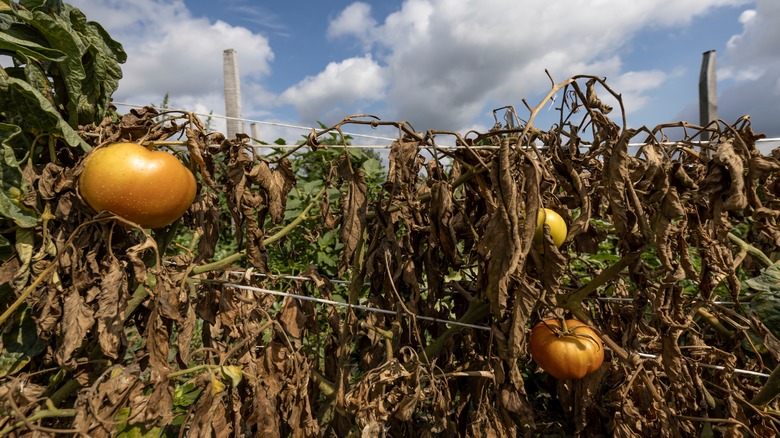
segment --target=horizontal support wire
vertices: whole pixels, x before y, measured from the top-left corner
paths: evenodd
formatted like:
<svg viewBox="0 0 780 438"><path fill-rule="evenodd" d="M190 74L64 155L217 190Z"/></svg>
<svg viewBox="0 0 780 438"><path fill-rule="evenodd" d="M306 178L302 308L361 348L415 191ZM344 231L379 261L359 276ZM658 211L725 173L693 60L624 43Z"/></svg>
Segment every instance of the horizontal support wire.
<svg viewBox="0 0 780 438"><path fill-rule="evenodd" d="M165 111L174 111L187 113L203 117L208 117L233 121L240 121L264 125L296 129L306 131L317 131L323 129L280 122L265 121L239 118L213 114L207 114L177 109L166 108ZM349 136L391 141L397 140L397 138L386 137L366 134L344 132L343 134ZM136 108L141 108L149 106L159 109L153 105L140 105L118 102L111 102L115 105ZM266 145L269 147L297 147L301 145Z"/></svg>
<svg viewBox="0 0 780 438"><path fill-rule="evenodd" d="M207 114L177 109L166 108L165 110L172 111L184 112L203 117L209 117L227 120L245 122L301 130L309 132L322 130L323 128L310 127L286 123L232 117L221 115ZM444 150L457 149L499 149L501 146L489 145L474 145L470 146L460 145L439 145L435 146L427 145L422 145L420 149L440 149ZM348 136L388 141L392 142L399 139L395 138L366 134L343 132L344 136ZM338 147L343 147L359 149L390 149L392 144L371 144L361 145L353 144ZM252 145L257 148L269 148L288 149L299 148L301 144L270 144L268 145ZM135 108L142 108L146 106L150 106L159 109L153 105L141 105L119 102L113 102L114 105ZM756 143L769 143L780 142L780 137L776 138L766 138L756 140ZM639 147L646 143L629 143L628 147ZM673 145L681 142L669 141L671 142L661 142L662 145ZM707 144L707 141L690 141L691 144Z"/></svg>
<svg viewBox="0 0 780 438"><path fill-rule="evenodd" d="M749 370L739 369L733 369L732 371L736 374L742 374L751 376L768 378L771 374L753 371ZM686 359L696 362L697 365L701 367L720 371L724 371L728 369L723 366L713 365L700 362L694 360L686 357ZM641 358L654 359L652 360L658 359L659 356L657 355L645 353L637 353ZM611 350L607 347L603 347L607 350Z"/></svg>
<svg viewBox="0 0 780 438"><path fill-rule="evenodd" d="M204 280L204 282L217 282L224 286L276 296L285 297L327 305L335 306L376 313L392 315L402 314L415 319L443 324L488 331L492 330L491 327L465 323L449 320L423 316L401 311L399 312L362 305L353 304L309 296L296 294L245 285L215 280Z"/></svg>
<svg viewBox="0 0 780 438"><path fill-rule="evenodd" d="M274 280L278 279L283 280L314 281L313 277L309 277L297 275L288 275L284 274L276 275L256 272L252 274L255 276L268 278ZM634 298L622 297L587 297L587 299L608 302L624 302L629 303L634 301ZM325 278L323 279L333 284L343 285L347 285L350 283L345 280L341 280ZM736 303L731 301L712 301L711 304L720 305L736 305ZM229 271L226 273L233 275L243 276L245 274L240 271ZM427 290L424 287L419 289L422 291ZM369 286L369 284L364 284L364 286Z"/></svg>
<svg viewBox="0 0 780 438"><path fill-rule="evenodd" d="M205 283L217 283L227 287L276 296L285 297L322 304L382 314L395 315L402 314L419 320L486 331L491 331L492 327L480 325L463 323L457 321L421 316L404 312L399 312L362 305L352 305L348 303L303 295L295 294L269 289L239 284L227 281L210 279L195 279ZM314 281L311 277L288 275L279 275L271 276L259 273L253 273L257 276L263 276L273 279L281 279L305 281ZM770 374L741 369L733 369L733 373L768 378ZM728 370L723 366L713 365L695 361L699 367L722 371ZM658 359L658 355L638 352L639 357L647 359ZM328 280L333 284L347 284L345 280ZM229 271L228 274L239 275L244 274L237 271Z"/></svg>

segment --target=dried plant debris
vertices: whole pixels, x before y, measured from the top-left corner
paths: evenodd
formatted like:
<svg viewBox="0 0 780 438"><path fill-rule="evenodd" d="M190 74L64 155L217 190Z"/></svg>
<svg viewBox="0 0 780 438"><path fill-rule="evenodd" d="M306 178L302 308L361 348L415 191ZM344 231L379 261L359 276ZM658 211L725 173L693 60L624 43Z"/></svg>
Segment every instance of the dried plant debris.
<svg viewBox="0 0 780 438"><path fill-rule="evenodd" d="M552 85L560 120L547 131L530 123L461 134L416 130L407 123L355 116L311 134L301 147L330 158L307 167L299 165L297 153L255 148L244 135L228 140L188 113L141 108L80 127L79 136L90 147L117 141L135 141L171 150L196 174L199 185L196 201L181 220L162 230L140 230L115 216L93 213L79 196L76 183L86 152L70 149L16 168L18 222L1 233L0 436L45 436L71 432L85 436L364 436L625 436L780 435L779 403L767 376L780 362L777 325L780 303L774 262L780 237L780 164L775 156L760 153L748 118L701 128L685 123L626 129L620 96L600 78L580 76ZM597 329L610 349L603 367L580 381L557 381L538 370L527 349L529 327L543 317L573 315ZM350 125L395 127L399 133L379 173L364 165L357 149L348 149L341 128ZM565 243L558 249L549 237L534 245L537 211L543 207L558 210L570 225ZM308 252L318 255L296 273L284 262ZM298 300L297 296L349 303L347 308ZM438 147L443 138L455 139L458 149ZM363 306L385 309L386 313L368 313Z"/></svg>

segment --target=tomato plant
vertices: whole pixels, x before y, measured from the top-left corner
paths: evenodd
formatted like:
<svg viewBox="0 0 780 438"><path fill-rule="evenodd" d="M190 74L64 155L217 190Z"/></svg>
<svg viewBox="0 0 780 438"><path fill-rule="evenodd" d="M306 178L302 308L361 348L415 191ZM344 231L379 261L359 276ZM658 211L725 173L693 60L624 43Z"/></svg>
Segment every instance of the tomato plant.
<svg viewBox="0 0 780 438"><path fill-rule="evenodd" d="M562 328L559 319L549 319L539 323L532 329L529 342L531 354L535 362L552 376L559 379L578 379L597 370L603 362L604 356L603 344L595 331L580 321L572 319L566 321L566 330Z"/></svg>
<svg viewBox="0 0 780 438"><path fill-rule="evenodd" d="M84 168L79 180L80 193L89 206L98 211L106 210L116 214L145 228L158 228L168 225L182 216L193 202L196 192L196 182L192 172L173 155L163 151L153 151L135 143L120 142L95 150L86 158Z"/></svg>
<svg viewBox="0 0 780 438"><path fill-rule="evenodd" d="M534 237L534 243L539 251L543 253L544 224L546 224L549 228L550 235L556 247L560 247L565 241L567 234L567 226L565 221L560 214L550 209L542 208L538 210L537 221L537 226Z"/></svg>

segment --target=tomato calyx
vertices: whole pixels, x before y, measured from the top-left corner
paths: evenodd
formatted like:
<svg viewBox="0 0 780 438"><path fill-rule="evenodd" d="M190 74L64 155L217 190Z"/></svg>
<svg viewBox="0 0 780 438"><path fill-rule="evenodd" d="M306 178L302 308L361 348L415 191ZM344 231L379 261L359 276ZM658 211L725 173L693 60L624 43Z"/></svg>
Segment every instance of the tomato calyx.
<svg viewBox="0 0 780 438"><path fill-rule="evenodd" d="M549 324L545 319L540 322L557 337L561 338L566 337L570 337L584 339L595 344L598 350L601 350L602 346L600 342L592 336L588 334L574 332L576 328L570 330L567 325L565 318L559 318L560 326L553 325Z"/></svg>

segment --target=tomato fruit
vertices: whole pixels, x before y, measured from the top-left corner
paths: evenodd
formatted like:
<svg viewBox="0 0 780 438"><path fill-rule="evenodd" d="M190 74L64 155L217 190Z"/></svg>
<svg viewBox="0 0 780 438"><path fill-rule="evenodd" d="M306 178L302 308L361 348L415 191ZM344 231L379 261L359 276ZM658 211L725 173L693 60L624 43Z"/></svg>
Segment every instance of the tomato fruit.
<svg viewBox="0 0 780 438"><path fill-rule="evenodd" d="M182 216L190 206L195 198L197 186L193 173L173 155L163 151L152 151L137 143L120 142L96 149L86 158L83 170L79 178L79 190L83 198L90 207L97 211L107 210L145 228L158 228L168 225Z"/></svg>
<svg viewBox="0 0 780 438"><path fill-rule="evenodd" d="M534 243L538 250L543 253L544 251L543 245L544 237L544 224L547 224L550 230L550 235L556 247L560 247L565 241L567 234L567 226L565 220L556 212L550 209L544 208L538 209L537 222L537 227L534 236Z"/></svg>
<svg viewBox="0 0 780 438"><path fill-rule="evenodd" d="M568 333L556 333L553 329L562 327L559 319L549 319L534 326L530 334L529 345L532 358L540 367L554 377L561 380L574 379L579 379L597 370L602 364L604 357L604 348L601 340L594 330L578 320L571 319L566 321Z"/></svg>

